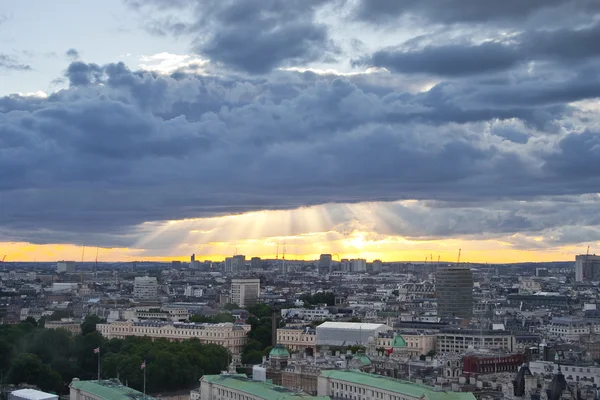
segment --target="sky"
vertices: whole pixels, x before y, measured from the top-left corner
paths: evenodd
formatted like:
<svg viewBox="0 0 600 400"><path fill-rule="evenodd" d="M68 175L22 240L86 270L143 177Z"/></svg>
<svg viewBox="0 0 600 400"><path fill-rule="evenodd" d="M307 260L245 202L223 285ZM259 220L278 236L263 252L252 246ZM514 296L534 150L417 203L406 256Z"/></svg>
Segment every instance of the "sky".
<svg viewBox="0 0 600 400"><path fill-rule="evenodd" d="M315 259L322 253L388 261L455 261L461 248L461 260L486 263L567 260L600 246L600 1L594 0L507 0L500 2L469 0L108 0L102 2L22 0L0 4L0 257L10 261L54 261L62 259L111 261L188 259L193 252L197 259L219 260L234 254L275 258Z"/></svg>

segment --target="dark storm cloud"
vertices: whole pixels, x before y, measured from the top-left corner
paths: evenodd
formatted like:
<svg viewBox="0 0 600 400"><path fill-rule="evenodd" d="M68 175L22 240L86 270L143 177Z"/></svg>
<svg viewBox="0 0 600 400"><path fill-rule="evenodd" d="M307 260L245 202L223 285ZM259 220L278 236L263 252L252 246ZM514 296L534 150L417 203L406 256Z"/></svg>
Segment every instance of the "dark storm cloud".
<svg viewBox="0 0 600 400"><path fill-rule="evenodd" d="M480 44L462 43L439 45L430 45L414 50L406 50L401 47L378 50L372 56L353 62L357 64L364 64L384 67L395 72L410 74L430 74L444 76L471 76L475 74L492 73L512 68L518 65L534 61L551 62L561 65L576 65L587 60L600 57L600 23L586 28L576 29L561 29L550 31L529 31L512 37L505 43L488 41Z"/></svg>
<svg viewBox="0 0 600 400"><path fill-rule="evenodd" d="M72 60L76 60L79 59L79 53L76 49L72 48L65 52L65 54L68 58Z"/></svg>
<svg viewBox="0 0 600 400"><path fill-rule="evenodd" d="M24 71L28 71L32 69L30 65L25 64L21 63L13 57L6 54L0 54L0 70L5 69L3 70Z"/></svg>
<svg viewBox="0 0 600 400"><path fill-rule="evenodd" d="M537 14L545 14L563 18L579 14L586 14L600 11L600 4L595 0L516 0L494 1L466 0L446 0L442 2L431 2L416 0L359 0L355 13L356 17L363 20L374 22L379 22L392 19L399 16L406 15L418 16L434 22L449 23L480 23L498 21L505 22L512 25L519 21L534 17Z"/></svg>
<svg viewBox="0 0 600 400"><path fill-rule="evenodd" d="M523 76L513 83L500 79L445 82L424 93L374 89L387 81L366 76L342 78L282 72L267 79L239 79L186 75L173 78L151 73L130 71L122 63L102 66L74 61L65 72L71 86L44 99L14 96L0 98L0 210L0 227L17 237L42 242L78 237L105 240L104 245L131 245L130 228L145 222L217 215L263 209L281 209L321 203L434 198L446 200L514 198L527 199L544 195L589 193L600 185L600 176L577 176L562 167L579 147L566 144L540 146L500 130L515 127L525 136L536 138L542 126L559 124L574 111L561 101L561 92L550 102L548 88L563 82ZM491 129L484 126L513 118L524 122ZM582 91L570 101L598 96L596 92ZM573 73L573 82L592 75ZM523 221L515 216L509 226ZM492 220L487 226L499 230ZM526 106L520 99L529 95ZM574 140L588 140L582 135Z"/></svg>
<svg viewBox="0 0 600 400"><path fill-rule="evenodd" d="M186 34L194 36L193 50L215 62L222 63L232 68L254 74L264 74L277 67L289 65L302 65L312 61L321 61L329 59L338 51L329 38L327 26L315 22L315 13L317 8L329 0L217 0L172 2L164 0L130 1L136 9L143 9L144 5L153 5L163 9L189 9L194 17L192 22L183 22L171 16L152 21L149 25L150 31L161 35L172 34L177 35Z"/></svg>

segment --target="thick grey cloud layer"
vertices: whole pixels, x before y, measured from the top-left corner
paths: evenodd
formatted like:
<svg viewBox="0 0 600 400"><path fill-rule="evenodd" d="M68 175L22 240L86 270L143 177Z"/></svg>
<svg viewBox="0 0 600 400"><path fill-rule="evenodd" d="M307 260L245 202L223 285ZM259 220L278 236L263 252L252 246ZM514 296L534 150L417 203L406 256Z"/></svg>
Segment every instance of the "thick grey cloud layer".
<svg viewBox="0 0 600 400"><path fill-rule="evenodd" d="M435 2L431 2L415 0L359 0L355 12L358 18L373 22L379 22L405 15L422 17L432 22L451 23L476 23L503 22L511 25L523 20L529 19L539 14L557 17L562 15L563 21L566 17L587 14L600 11L600 4L594 0L509 0L493 2L474 0L446 0Z"/></svg>
<svg viewBox="0 0 600 400"><path fill-rule="evenodd" d="M533 62L550 62L565 66L577 65L582 62L600 58L600 43L597 39L600 35L600 23L579 29L538 30L530 31L513 36L503 42L499 41L489 41L482 43L466 43L431 45L416 49L393 48L376 51L372 56L355 62L355 64L370 64L406 74L430 74L444 76L471 76L475 74L492 73L509 69L521 65Z"/></svg>
<svg viewBox="0 0 600 400"><path fill-rule="evenodd" d="M479 202L510 198L523 200L552 195L593 193L600 185L600 174L594 173L598 127L587 121L589 129L583 133L583 116L591 122L596 115L579 116L579 112L564 103L562 90L549 90L564 83L522 75L515 85L506 80L445 82L422 94L375 88L380 77L322 77L312 74L282 73L269 79L233 80L177 74L173 77L131 71L122 64L99 65L73 62L66 71L71 87L44 99L13 96L0 99L0 210L0 227L13 236L39 242L90 239L111 245L127 243L131 227L150 221L218 215L269 208L274 209L324 203L408 199ZM570 101L598 97L597 91L570 92ZM555 139L547 141L544 126L556 127ZM573 88L585 73L575 73L571 79ZM586 166L592 173L576 173Z"/></svg>
<svg viewBox="0 0 600 400"><path fill-rule="evenodd" d="M315 13L317 8L329 0L207 0L191 1L150 0L142 1L128 1L135 8L142 9L146 6L156 6L160 9L190 10L193 16L192 20L182 21L171 16L153 21L149 27L152 32L158 34L193 35L193 50L215 62L219 62L235 69L255 74L264 74L276 67L294 65L302 65L312 61L322 61L332 57L337 51L328 34L328 26L315 22Z"/></svg>

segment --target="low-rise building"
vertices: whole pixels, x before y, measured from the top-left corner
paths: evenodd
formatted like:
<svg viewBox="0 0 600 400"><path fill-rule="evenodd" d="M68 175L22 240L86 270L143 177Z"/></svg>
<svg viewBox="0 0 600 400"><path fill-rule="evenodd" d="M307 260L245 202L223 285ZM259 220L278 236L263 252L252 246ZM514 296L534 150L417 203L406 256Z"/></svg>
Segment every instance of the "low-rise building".
<svg viewBox="0 0 600 400"><path fill-rule="evenodd" d="M107 380L81 381L75 377L69 386L70 390L69 400L94 400L117 399L127 399L138 400L136 399L154 400L154 398L144 394L129 387L123 385L117 380Z"/></svg>
<svg viewBox="0 0 600 400"><path fill-rule="evenodd" d="M305 351L308 349L316 349L316 331L311 328L306 328L300 327L298 328L283 328L277 329L277 343L282 345L292 351Z"/></svg>
<svg viewBox="0 0 600 400"><path fill-rule="evenodd" d="M171 323L160 321L149 321L139 322L128 321L124 322L115 322L108 324L98 324L95 329L108 339L117 338L123 339L129 336L137 336L141 337L146 336L152 338L164 338L172 340L182 340L195 338L199 339L202 343L211 343L220 345L226 348L234 355L239 355L247 342L247 334L250 330L252 326L244 324L222 323L215 324L201 323Z"/></svg>
<svg viewBox="0 0 600 400"><path fill-rule="evenodd" d="M523 363L523 354L494 354L490 352L486 354L473 354L465 355L462 360L464 373L473 374L489 374L505 372L517 372L519 368Z"/></svg>
<svg viewBox="0 0 600 400"><path fill-rule="evenodd" d="M327 370L322 372L318 379L318 395L334 398L341 398L357 400L374 400L378 399L385 400L475 400L475 396L471 393L448 392L435 390L434 388L378 375L349 370Z"/></svg>
<svg viewBox="0 0 600 400"><path fill-rule="evenodd" d="M391 349L395 338L399 336L403 339L406 345L404 351L408 353L412 356L416 356L425 355L432 351L436 351L436 346L437 336L435 332L405 331L401 333L390 332L380 333L377 339L377 347L387 350Z"/></svg>
<svg viewBox="0 0 600 400"><path fill-rule="evenodd" d="M219 375L204 375L200 381L201 385L199 391L193 391L190 395L190 399L213 400L329 400L329 397L318 397L309 395L302 392L289 389L266 382L256 381L249 379L245 375L231 374L223 374Z"/></svg>
<svg viewBox="0 0 600 400"><path fill-rule="evenodd" d="M63 329L68 331L75 335L81 333L81 323L76 322L72 319L63 319L59 321L46 321L44 325L45 329Z"/></svg>

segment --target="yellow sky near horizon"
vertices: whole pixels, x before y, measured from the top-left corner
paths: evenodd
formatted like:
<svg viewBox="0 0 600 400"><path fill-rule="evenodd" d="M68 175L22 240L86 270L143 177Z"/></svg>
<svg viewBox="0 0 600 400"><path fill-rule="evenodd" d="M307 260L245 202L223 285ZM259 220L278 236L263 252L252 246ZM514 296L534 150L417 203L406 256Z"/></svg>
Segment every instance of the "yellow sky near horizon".
<svg viewBox="0 0 600 400"><path fill-rule="evenodd" d="M545 232L445 234L449 237L431 237L431 232L476 232L482 220L473 220L473 226L465 226L472 221L454 223L453 218L431 217L431 212L416 201L402 201L393 203L332 204L287 210L265 210L225 216L144 223L131 229L127 236L129 245L117 247L97 247L92 242L84 246L66 243L46 244L35 244L23 242L0 242L0 261L5 254L7 261L30 261L48 262L65 260L83 261L94 262L98 253L98 262L156 261L187 260L193 252L198 260L222 261L227 256L243 254L249 259L254 256L268 259L281 258L285 247L286 259L314 260L324 253L334 254L334 259L350 258L364 258L369 262L375 259L386 261L427 261L457 262L458 250L462 249L461 262L494 263L574 261L576 254L585 253L586 246L596 247L599 243L560 244L552 230ZM402 236L396 232L407 232L414 236Z"/></svg>
<svg viewBox="0 0 600 400"><path fill-rule="evenodd" d="M396 261L432 261L437 262L439 255L441 262L457 262L458 249L461 249L461 262L486 263L540 262L555 261L574 261L575 255L579 253L577 247L571 246L542 250L525 250L513 249L505 244L495 241L467 241L463 240L425 241L415 245L397 246L402 239L388 238L387 240L368 243L352 244L333 243L331 247L316 242L311 250L308 245L302 245L311 252L303 253L288 250L290 246L286 244L286 260L311 260L318 259L320 253L335 253L334 260L345 258L365 258L369 262L375 259L380 259L385 262ZM41 262L49 262L61 260L81 261L83 255L83 262L95 262L97 252L99 262L156 261L189 260L189 254L148 255L144 249L118 248L107 248L83 247L70 244L46 244L42 245L12 242L0 244L0 258L6 255L6 261ZM249 241L249 243L237 243L237 253L246 255L247 259L256 256L266 259L275 259L277 250L273 248L273 241ZM230 243L211 243L202 247L202 251L196 251L197 260L221 261L226 257L235 254L222 251L231 248ZM282 257L283 245L279 245L279 259Z"/></svg>

